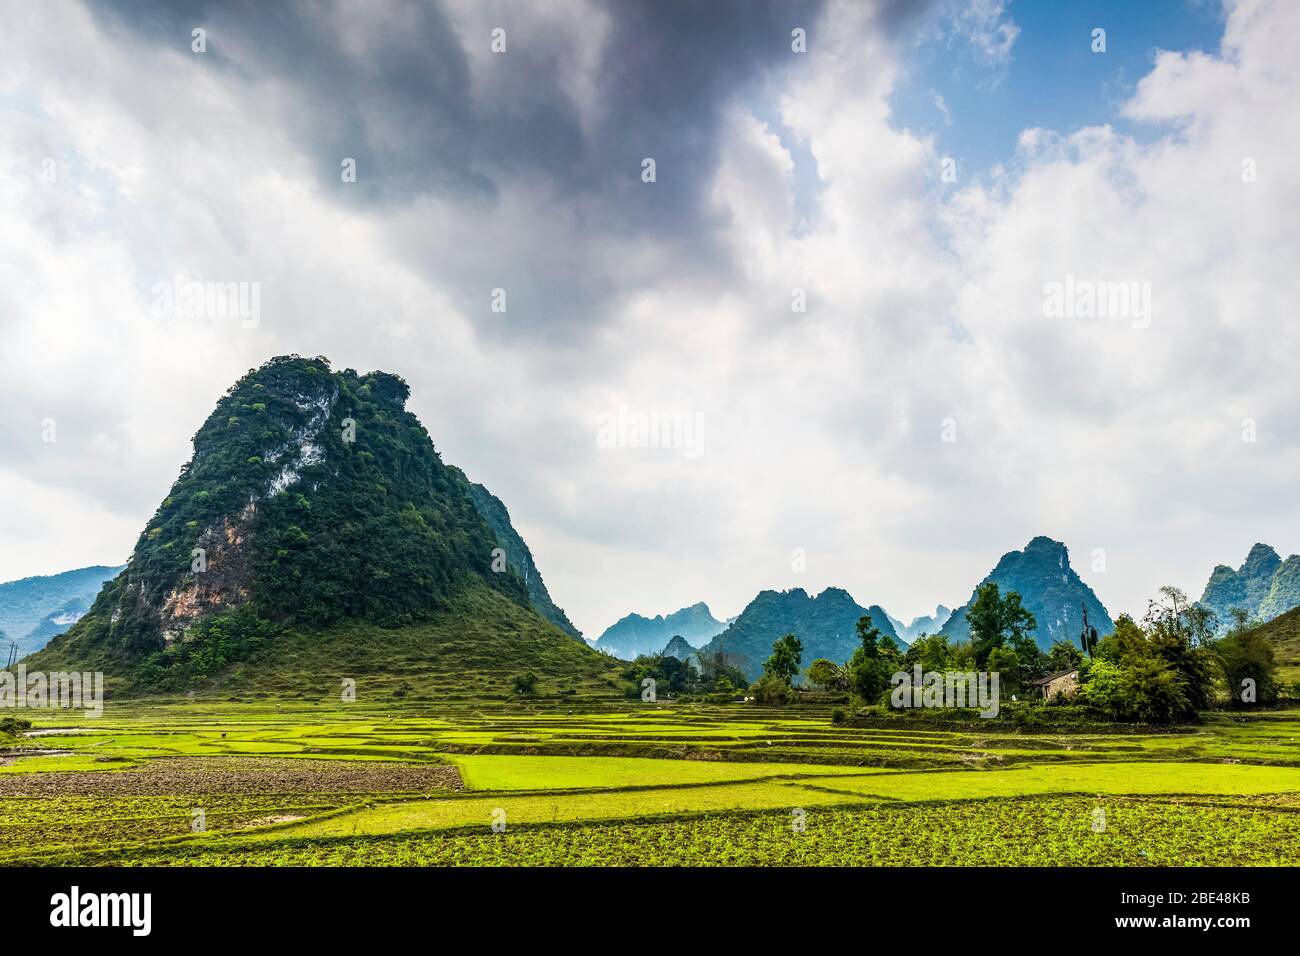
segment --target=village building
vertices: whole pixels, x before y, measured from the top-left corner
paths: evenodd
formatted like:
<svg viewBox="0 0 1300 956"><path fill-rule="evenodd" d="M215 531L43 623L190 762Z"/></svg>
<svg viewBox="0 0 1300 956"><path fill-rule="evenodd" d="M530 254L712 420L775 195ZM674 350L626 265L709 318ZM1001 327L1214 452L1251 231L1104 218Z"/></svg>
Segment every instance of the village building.
<svg viewBox="0 0 1300 956"><path fill-rule="evenodd" d="M1035 686L1039 687L1045 700L1049 700L1058 695L1069 698L1074 696L1077 692L1079 687L1079 671L1076 667L1042 677L1030 682Z"/></svg>

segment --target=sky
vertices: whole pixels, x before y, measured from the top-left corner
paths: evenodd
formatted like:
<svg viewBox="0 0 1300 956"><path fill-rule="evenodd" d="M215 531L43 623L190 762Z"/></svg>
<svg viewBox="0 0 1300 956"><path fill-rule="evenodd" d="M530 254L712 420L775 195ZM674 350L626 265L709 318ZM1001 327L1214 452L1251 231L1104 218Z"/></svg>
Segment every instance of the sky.
<svg viewBox="0 0 1300 956"><path fill-rule="evenodd" d="M1165 583L1198 594L1215 563L1239 564L1255 541L1300 551L1298 371L1300 84L1300 4L1263 0L1072 4L1016 2L491 2L81 3L0 1L0 501L0 580L123 561L191 452L190 439L230 383L276 354L328 355L335 367L400 373L441 455L505 501L554 598L590 638L630 611L653 615L705 600L719 617L734 615L761 589L840 587L902 619L961 603L1001 555L1042 534L1058 539L1111 613L1136 612ZM256 315L188 314L159 304L175 277L258 292ZM637 426L654 416L675 426L655 448Z"/></svg>

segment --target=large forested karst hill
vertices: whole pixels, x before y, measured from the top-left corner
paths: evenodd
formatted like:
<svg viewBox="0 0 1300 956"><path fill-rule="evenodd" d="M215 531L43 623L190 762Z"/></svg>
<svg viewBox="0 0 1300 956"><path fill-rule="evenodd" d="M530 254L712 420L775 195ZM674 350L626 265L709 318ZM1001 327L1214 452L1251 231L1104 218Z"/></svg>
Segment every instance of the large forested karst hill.
<svg viewBox="0 0 1300 956"><path fill-rule="evenodd" d="M828 588L813 598L802 587L786 591L767 590L758 594L729 626L702 650L706 653L724 653L732 657L751 680L762 674L762 665L771 653L773 643L787 633L794 633L803 644L802 666L807 667L814 659L825 658L837 663L846 663L860 642L856 629L859 618L868 617L883 634L896 639L897 634L886 613L878 606L862 607L842 588Z"/></svg>
<svg viewBox="0 0 1300 956"><path fill-rule="evenodd" d="M1035 640L1041 648L1047 649L1057 640L1071 641L1079 647L1085 607L1089 623L1101 636L1110 633L1114 626L1109 614L1091 589L1071 567L1067 548L1062 543L1043 536L1036 536L1022 550L1005 553L995 567L980 583L995 582L1002 593L1013 591L1020 595L1023 604L1036 618ZM976 587L967 603L955 610L939 632L955 640L967 640L971 636L966 614L975 597Z"/></svg>
<svg viewBox="0 0 1300 956"><path fill-rule="evenodd" d="M306 680L312 636L344 630L382 650L386 631L393 646L411 644L403 661L420 656L420 640L404 629L493 636L491 660L466 647L478 666L510 671L512 647L540 642L532 664L589 673L612 671L611 663L548 621L568 622L547 593L502 504L442 461L425 429L405 405L410 390L399 376L383 373L333 372L325 358L276 357L232 385L194 437L194 454L140 536L125 570L104 586L86 616L30 660L31 667L66 665L105 670L130 686L180 688L213 681L253 679L240 664L258 660L263 683L283 665ZM321 636L318 668L330 667L341 651ZM296 649L292 668L275 653L280 647ZM352 665L362 669L386 657L379 653ZM436 666L450 666L442 653Z"/></svg>

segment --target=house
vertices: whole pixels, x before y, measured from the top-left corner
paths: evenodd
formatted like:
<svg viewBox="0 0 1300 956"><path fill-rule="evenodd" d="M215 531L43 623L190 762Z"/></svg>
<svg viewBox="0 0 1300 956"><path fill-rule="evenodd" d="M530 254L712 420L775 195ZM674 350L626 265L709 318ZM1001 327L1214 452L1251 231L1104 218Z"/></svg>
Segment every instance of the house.
<svg viewBox="0 0 1300 956"><path fill-rule="evenodd" d="M1072 697L1077 693L1079 686L1079 670L1075 668L1051 674L1035 680L1030 683L1040 688L1044 699L1049 700L1058 695L1065 697Z"/></svg>

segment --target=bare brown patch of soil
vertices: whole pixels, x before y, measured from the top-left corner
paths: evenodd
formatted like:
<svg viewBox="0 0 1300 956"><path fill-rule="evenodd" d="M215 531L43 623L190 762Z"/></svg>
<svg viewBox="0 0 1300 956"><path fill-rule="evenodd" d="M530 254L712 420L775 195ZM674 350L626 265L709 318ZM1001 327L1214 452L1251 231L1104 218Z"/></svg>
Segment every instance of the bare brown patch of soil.
<svg viewBox="0 0 1300 956"><path fill-rule="evenodd" d="M455 766L369 761L222 756L218 757L171 757L150 759L137 768L115 771L53 772L0 775L0 796L139 796L229 794L262 795L314 793L419 793L462 789L463 784Z"/></svg>

